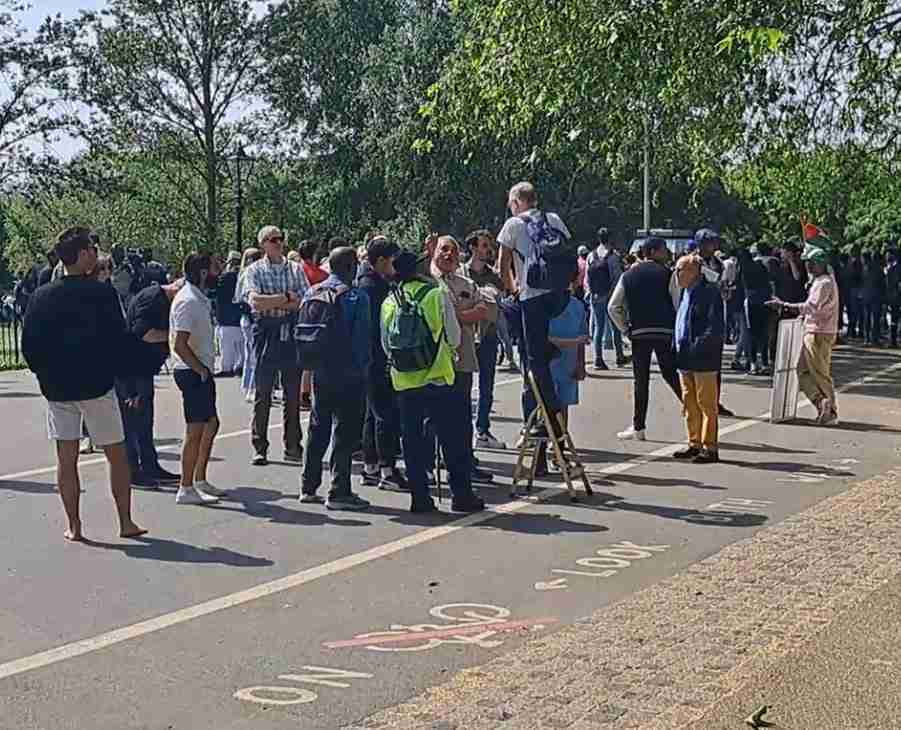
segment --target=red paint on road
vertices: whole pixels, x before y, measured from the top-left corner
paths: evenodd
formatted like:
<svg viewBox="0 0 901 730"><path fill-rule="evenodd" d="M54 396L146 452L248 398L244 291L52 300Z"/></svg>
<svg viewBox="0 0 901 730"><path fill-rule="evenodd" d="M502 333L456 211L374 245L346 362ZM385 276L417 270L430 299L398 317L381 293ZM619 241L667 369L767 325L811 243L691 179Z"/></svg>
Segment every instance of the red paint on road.
<svg viewBox="0 0 901 730"><path fill-rule="evenodd" d="M559 619L553 618L539 618L526 620L467 624L438 630L419 632L408 632L400 634L387 634L380 636L357 637L352 639L325 643L324 646L331 649L361 646L369 646L393 643L410 643L433 639L453 638L459 636L478 634L488 631L495 633L508 632L523 628L556 623Z"/></svg>

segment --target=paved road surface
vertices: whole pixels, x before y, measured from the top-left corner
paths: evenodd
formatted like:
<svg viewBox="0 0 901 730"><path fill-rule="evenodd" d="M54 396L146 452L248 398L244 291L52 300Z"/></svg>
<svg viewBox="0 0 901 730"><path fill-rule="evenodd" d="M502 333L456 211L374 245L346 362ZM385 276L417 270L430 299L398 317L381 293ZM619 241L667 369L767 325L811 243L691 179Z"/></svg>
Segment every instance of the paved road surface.
<svg viewBox="0 0 901 730"><path fill-rule="evenodd" d="M594 476L596 497L575 506L554 490L539 503L506 499L513 453L483 452L483 463L501 472L500 487L482 490L494 511L464 518L409 515L406 496L359 489L374 505L368 513L334 513L297 502L299 470L288 464L251 467L247 411L233 379L219 383L223 436L217 443L210 479L233 490L231 499L214 508L176 507L172 492L135 493L137 520L152 531L146 541L116 539L104 467L89 458L82 469L84 522L90 545L64 544L61 508L54 490L51 452L43 434L43 405L28 375L0 373L0 390L6 438L0 444L0 539L5 557L0 592L0 728L67 729L339 728L444 681L460 668L477 665L661 580L733 543L846 489L850 483L885 471L897 461L899 365L894 351L841 351L836 364L840 383L855 385L841 395L842 426L828 430L803 424L772 426L761 417L770 407L767 381L727 375L724 400L741 417L723 422L722 464L711 466L675 465L666 456L683 437L678 405L658 378L653 385L648 443L619 444L614 435L631 420L631 373L620 369L587 382L572 430ZM157 435L174 467L181 428L177 392L168 377L159 379ZM497 390L495 433L512 443L518 426L518 380L501 376ZM280 431L274 426L272 455L278 457Z"/></svg>

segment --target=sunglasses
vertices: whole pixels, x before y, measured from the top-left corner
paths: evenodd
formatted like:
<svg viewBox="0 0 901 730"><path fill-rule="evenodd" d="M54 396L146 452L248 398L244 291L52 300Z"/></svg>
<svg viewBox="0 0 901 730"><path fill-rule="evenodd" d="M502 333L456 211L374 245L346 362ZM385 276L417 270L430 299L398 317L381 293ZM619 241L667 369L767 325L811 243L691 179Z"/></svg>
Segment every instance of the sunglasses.
<svg viewBox="0 0 901 730"><path fill-rule="evenodd" d="M284 242L284 237L280 236L274 236L267 239L269 243L270 242L275 243L275 242L282 243Z"/></svg>

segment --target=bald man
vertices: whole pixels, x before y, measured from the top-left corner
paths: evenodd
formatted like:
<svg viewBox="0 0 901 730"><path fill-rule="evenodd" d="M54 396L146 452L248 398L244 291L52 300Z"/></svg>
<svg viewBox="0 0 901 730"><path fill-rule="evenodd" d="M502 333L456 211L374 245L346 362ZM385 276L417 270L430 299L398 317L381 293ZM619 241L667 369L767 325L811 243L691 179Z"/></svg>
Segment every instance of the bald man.
<svg viewBox="0 0 901 730"><path fill-rule="evenodd" d="M719 459L718 450L718 405L719 397L718 376L721 366L724 341L724 308L718 287L708 282L701 272L702 259L697 256L684 256L676 264L676 273L682 294L677 312L674 339L674 347L683 393L683 408L688 436L688 447L673 454L676 459L693 461L698 464L716 463Z"/></svg>

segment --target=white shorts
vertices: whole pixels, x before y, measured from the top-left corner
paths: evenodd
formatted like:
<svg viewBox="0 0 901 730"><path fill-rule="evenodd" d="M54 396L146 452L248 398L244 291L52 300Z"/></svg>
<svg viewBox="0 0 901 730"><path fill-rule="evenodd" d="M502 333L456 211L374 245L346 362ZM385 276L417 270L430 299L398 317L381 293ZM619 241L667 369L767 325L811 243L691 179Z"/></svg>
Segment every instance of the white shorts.
<svg viewBox="0 0 901 730"><path fill-rule="evenodd" d="M47 415L48 433L50 440L61 441L79 441L82 436L82 422L85 425L93 443L101 447L122 443L124 439L124 429L118 400L114 389L102 396L91 400L62 402L49 401Z"/></svg>

